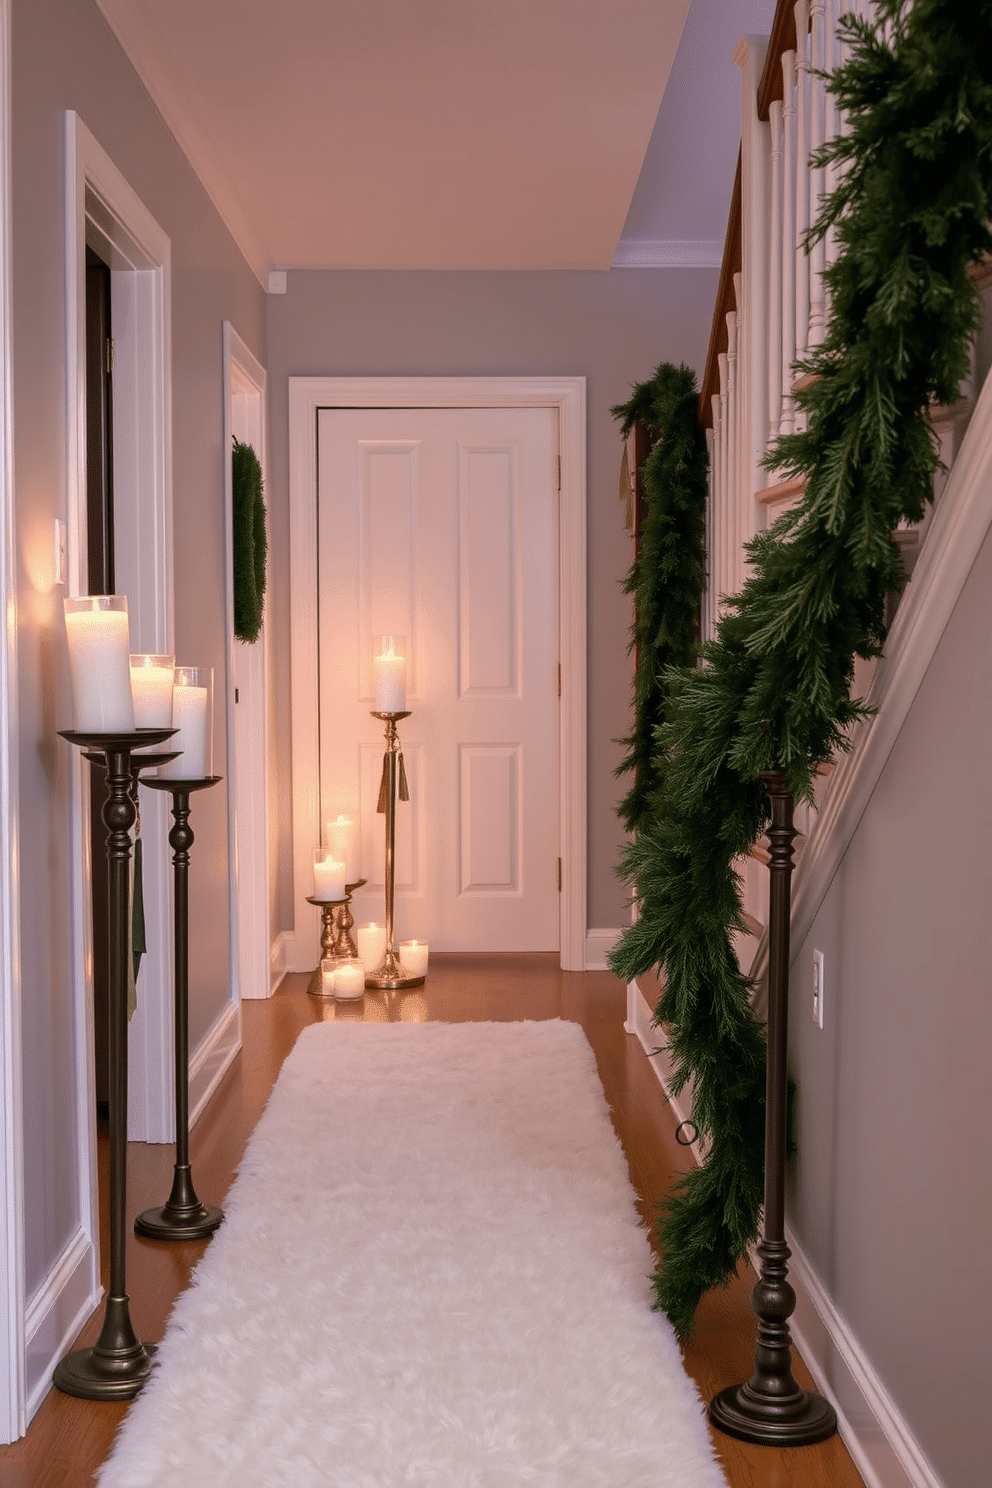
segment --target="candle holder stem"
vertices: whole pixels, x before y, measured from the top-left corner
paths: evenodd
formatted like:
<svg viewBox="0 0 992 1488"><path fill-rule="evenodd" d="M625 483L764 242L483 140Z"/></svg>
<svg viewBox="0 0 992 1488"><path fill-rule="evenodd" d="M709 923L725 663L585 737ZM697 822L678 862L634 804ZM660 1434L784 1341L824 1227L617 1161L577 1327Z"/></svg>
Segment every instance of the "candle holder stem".
<svg viewBox="0 0 992 1488"><path fill-rule="evenodd" d="M145 1237L160 1240L187 1240L203 1238L212 1233L224 1219L223 1209L200 1202L194 1187L189 1154L189 1111L188 1088L189 1055L188 1032L188 893L189 851L195 838L189 823L191 791L207 788L217 783L221 776L212 776L194 780L150 779L143 782L147 786L171 792L174 823L168 838L173 851L174 879L175 997L175 1066L176 1156L171 1193L165 1205L140 1212L134 1223L135 1232Z"/></svg>
<svg viewBox="0 0 992 1488"><path fill-rule="evenodd" d="M394 937L395 843L396 804L401 778L404 786L404 798L408 798L405 791L405 774L397 726L399 720L409 716L409 712L372 712L385 722L385 747L379 809L385 813L385 889L386 949L380 966L366 976L366 986L379 989L398 989L424 985L424 975L411 974L405 971L395 951Z"/></svg>
<svg viewBox="0 0 992 1488"><path fill-rule="evenodd" d="M793 803L784 770L761 772L771 800L771 825L767 832L770 848L769 971L764 1179L763 1234L757 1248L762 1268L750 1300L758 1322L753 1374L746 1383L721 1390L710 1402L708 1414L713 1425L730 1436L753 1443L784 1446L809 1445L828 1438L836 1429L836 1413L824 1398L799 1386L792 1373L789 1319L796 1305L795 1292L787 1280L789 1251L784 1232L787 1105L788 993L789 988L791 885L793 858Z"/></svg>
<svg viewBox="0 0 992 1488"><path fill-rule="evenodd" d="M133 749L162 742L172 734L171 728L106 734L74 731L60 731L73 744L101 752L106 762L107 796L101 813L107 830L109 893L108 1023L109 1027L109 1288L101 1330L96 1345L69 1353L57 1364L53 1377L56 1387L67 1394L85 1399L128 1400L136 1395L148 1377L155 1345L140 1343L131 1324L126 1283L127 1088L127 1016L131 831L137 816L131 794Z"/></svg>

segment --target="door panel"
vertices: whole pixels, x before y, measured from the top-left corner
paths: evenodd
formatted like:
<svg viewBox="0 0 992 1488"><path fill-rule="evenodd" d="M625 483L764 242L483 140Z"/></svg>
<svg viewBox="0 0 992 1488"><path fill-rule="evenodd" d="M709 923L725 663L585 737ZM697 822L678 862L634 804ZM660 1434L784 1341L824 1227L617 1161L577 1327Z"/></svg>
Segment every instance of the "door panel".
<svg viewBox="0 0 992 1488"><path fill-rule="evenodd" d="M372 637L379 633L407 636L409 718L399 724L411 799L397 807L395 923L397 938L414 935L441 949L554 950L558 949L557 414L550 409L321 409L318 425L319 710L321 820L361 807L364 889L355 894L355 919L382 919L384 818L375 812L382 762L383 724L372 717Z"/></svg>

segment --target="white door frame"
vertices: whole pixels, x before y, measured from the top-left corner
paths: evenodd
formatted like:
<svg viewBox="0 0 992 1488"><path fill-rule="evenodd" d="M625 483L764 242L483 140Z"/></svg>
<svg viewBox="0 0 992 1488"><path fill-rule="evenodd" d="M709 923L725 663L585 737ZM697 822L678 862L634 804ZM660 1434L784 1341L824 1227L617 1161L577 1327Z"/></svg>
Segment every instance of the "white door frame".
<svg viewBox="0 0 992 1488"><path fill-rule="evenodd" d="M251 445L259 458L266 487L267 462L265 404L266 372L228 321L223 321L225 542L228 808L231 891L232 1000L269 997L271 990L270 908L266 812L267 794L267 768L268 670L266 666L269 627L265 622L249 658L237 656L243 644L234 635L233 515L232 452L234 436ZM236 700L235 693L239 668L249 661L252 685Z"/></svg>
<svg viewBox="0 0 992 1488"><path fill-rule="evenodd" d="M170 653L174 650L171 458L171 360L170 241L82 121L66 111L67 496L67 594L85 593L86 511L85 344L85 248L90 242L110 264L115 335L114 454L118 490L114 516L117 587L128 595L131 647L136 651ZM169 811L165 793L143 793L141 801L146 919L152 932L140 974L137 1009L129 1028L128 1134L132 1140L174 1141L173 964L171 854L168 847ZM93 1218L96 1214L92 999L88 973L91 932L87 888L89 877L89 769L78 750L71 750L72 980L77 1039L77 1087L80 1179L89 1178ZM92 1235L95 1250L99 1232L95 1224Z"/></svg>
<svg viewBox="0 0 992 1488"><path fill-rule="evenodd" d="M284 937L287 970L312 970L318 955L318 917L306 899L312 888L310 848L320 841L318 777L317 496L317 412L325 407L551 407L558 411L561 464L559 511L559 640L562 682L560 725L559 817L563 880L560 913L560 959L565 971L585 968L587 857L586 439L585 428L585 378L581 377L289 377L290 529L290 589L294 931Z"/></svg>
<svg viewBox="0 0 992 1488"><path fill-rule="evenodd" d="M11 396L12 381L10 243L11 213L10 0L0 0L0 358L3 370L3 390L0 399L0 604L4 618L0 665L0 833L9 850L0 855L0 1204L6 1217L0 1252L0 1443L11 1443L26 1431L25 1313L23 1235L24 1215L19 930L18 844L19 840L18 783L19 732L18 717L16 596L17 592Z"/></svg>

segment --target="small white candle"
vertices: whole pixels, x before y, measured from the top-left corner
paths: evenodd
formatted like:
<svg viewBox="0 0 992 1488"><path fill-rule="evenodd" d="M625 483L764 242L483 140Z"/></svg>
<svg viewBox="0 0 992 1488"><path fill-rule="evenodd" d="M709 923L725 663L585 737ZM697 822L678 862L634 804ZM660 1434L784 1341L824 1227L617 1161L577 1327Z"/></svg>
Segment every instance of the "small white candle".
<svg viewBox="0 0 992 1488"><path fill-rule="evenodd" d="M426 975L428 964L428 958L429 946L427 942L412 939L401 942L399 948L399 958L404 970L413 975Z"/></svg>
<svg viewBox="0 0 992 1488"><path fill-rule="evenodd" d="M354 883L358 880L356 841L356 823L348 817L340 813L336 819L325 825L325 842L334 857L345 862L345 883Z"/></svg>
<svg viewBox="0 0 992 1488"><path fill-rule="evenodd" d="M345 862L329 857L315 858L313 865L314 898L323 902L344 900L345 896Z"/></svg>
<svg viewBox="0 0 992 1488"><path fill-rule="evenodd" d="M376 712L403 712L406 708L406 656L397 655L391 643L387 650L373 658L375 708Z"/></svg>
<svg viewBox="0 0 992 1488"><path fill-rule="evenodd" d="M321 995L325 997L333 997L335 993L336 971L336 962L326 958L320 962Z"/></svg>
<svg viewBox="0 0 992 1488"><path fill-rule="evenodd" d="M356 943L360 958L365 965L377 968L382 961L386 951L387 936L385 927L372 922L367 925L358 927L356 931Z"/></svg>
<svg viewBox="0 0 992 1488"><path fill-rule="evenodd" d="M74 728L79 732L132 732L135 726L130 680L128 615L124 596L94 596L64 601Z"/></svg>
<svg viewBox="0 0 992 1488"><path fill-rule="evenodd" d="M167 745L168 749L181 751L176 759L161 767L158 775L168 778L183 780L205 779L210 775L210 705L212 668L178 667L174 671L173 710L172 723L176 730Z"/></svg>
<svg viewBox="0 0 992 1488"><path fill-rule="evenodd" d="M339 999L349 999L363 996L365 988L365 974L364 963L360 960L352 958L338 962L335 974L335 996Z"/></svg>
<svg viewBox="0 0 992 1488"><path fill-rule="evenodd" d="M173 707L174 657L149 654L132 654L130 658L130 678L136 728L167 728L172 726Z"/></svg>

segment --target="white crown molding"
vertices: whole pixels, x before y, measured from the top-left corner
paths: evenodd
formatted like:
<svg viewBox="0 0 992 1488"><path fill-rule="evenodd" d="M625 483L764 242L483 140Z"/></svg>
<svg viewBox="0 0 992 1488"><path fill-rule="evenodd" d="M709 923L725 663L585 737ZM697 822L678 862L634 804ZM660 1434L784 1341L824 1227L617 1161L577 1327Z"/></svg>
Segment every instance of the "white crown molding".
<svg viewBox="0 0 992 1488"><path fill-rule="evenodd" d="M722 263L723 243L718 240L620 239L612 263L612 268L692 268L719 269Z"/></svg>

